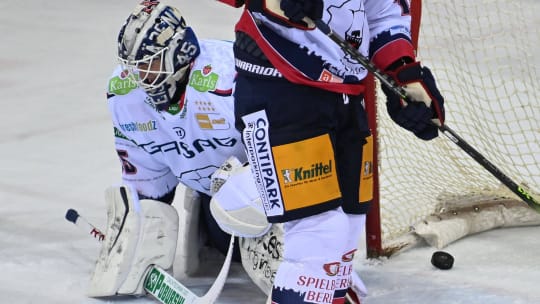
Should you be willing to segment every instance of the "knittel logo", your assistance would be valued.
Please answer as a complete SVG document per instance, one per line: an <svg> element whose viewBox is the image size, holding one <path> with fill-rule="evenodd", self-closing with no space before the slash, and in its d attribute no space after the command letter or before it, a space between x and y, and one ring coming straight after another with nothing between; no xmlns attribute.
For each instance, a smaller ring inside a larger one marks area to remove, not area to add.
<svg viewBox="0 0 540 304"><path fill-rule="evenodd" d="M331 175L333 171L332 160L329 160L328 163L321 162L313 164L308 168L303 167L283 169L281 171L283 178L285 184L300 182L307 181L305 182L320 180L325 178Z"/></svg>
<svg viewBox="0 0 540 304"><path fill-rule="evenodd" d="M363 165L363 175L366 176L370 176L373 172L373 163L370 161L365 161Z"/></svg>
<svg viewBox="0 0 540 304"><path fill-rule="evenodd" d="M192 75L190 80L189 85L199 92L203 92L212 91L216 89L216 85L219 77L218 74L212 72L212 68L211 65L207 65L201 70L195 70Z"/></svg>

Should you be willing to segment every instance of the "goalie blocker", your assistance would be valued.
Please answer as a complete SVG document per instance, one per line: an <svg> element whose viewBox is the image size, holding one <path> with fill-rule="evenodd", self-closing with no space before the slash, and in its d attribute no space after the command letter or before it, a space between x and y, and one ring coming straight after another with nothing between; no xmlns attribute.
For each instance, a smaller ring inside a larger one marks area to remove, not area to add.
<svg viewBox="0 0 540 304"><path fill-rule="evenodd" d="M88 296L95 297L118 295L141 295L145 294L143 282L147 272L153 264L166 270L172 267L175 255L179 226L178 215L173 206L158 201L147 199L139 200L135 191L126 186L108 188L105 193L108 218L104 241L90 281Z"/></svg>

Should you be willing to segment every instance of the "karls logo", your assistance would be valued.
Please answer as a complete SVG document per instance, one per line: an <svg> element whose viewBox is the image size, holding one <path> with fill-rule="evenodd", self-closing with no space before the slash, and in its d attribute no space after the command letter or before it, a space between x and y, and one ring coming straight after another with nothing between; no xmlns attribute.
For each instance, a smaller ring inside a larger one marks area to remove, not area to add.
<svg viewBox="0 0 540 304"><path fill-rule="evenodd" d="M282 175L284 179L285 184L302 181L317 180L329 175L333 173L332 164L332 160L329 160L326 164L321 162L311 165L310 168L305 168L303 167L286 169L282 170Z"/></svg>
<svg viewBox="0 0 540 304"><path fill-rule="evenodd" d="M195 70L192 74L190 80L189 85L199 92L203 92L212 91L216 89L217 82L219 77L218 74L212 72L211 73L212 69L211 65L207 65L201 70Z"/></svg>
<svg viewBox="0 0 540 304"><path fill-rule="evenodd" d="M268 216L273 216L282 215L284 211L282 195L279 185L268 135L268 128L269 124L264 110L262 110L242 117L246 127L243 132L243 136L249 160L255 175L255 182L259 191L262 195L263 205Z"/></svg>
<svg viewBox="0 0 540 304"><path fill-rule="evenodd" d="M119 123L119 125L122 131L127 132L145 132L157 130L157 125L156 120L149 120L151 121L143 122L135 122L123 123Z"/></svg>
<svg viewBox="0 0 540 304"><path fill-rule="evenodd" d="M108 87L108 92L117 95L125 95L134 89L138 87L137 80L138 77L129 73L126 69L120 73L121 74L110 79Z"/></svg>

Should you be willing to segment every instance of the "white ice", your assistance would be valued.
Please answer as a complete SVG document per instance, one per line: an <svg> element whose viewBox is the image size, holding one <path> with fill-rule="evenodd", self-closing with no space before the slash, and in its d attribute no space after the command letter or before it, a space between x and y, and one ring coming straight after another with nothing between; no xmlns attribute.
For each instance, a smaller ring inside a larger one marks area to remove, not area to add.
<svg viewBox="0 0 540 304"><path fill-rule="evenodd" d="M91 270L99 249L95 242L63 218L67 209L74 208L98 226L105 224L103 189L119 181L120 169L114 150L104 90L107 78L115 62L116 38L118 30L137 0L73 0L69 1L47 0L4 1L0 2L0 100L1 108L0 141L0 303L71 303L155 303L150 298L105 300L86 298L85 292ZM455 268L447 271L435 269L429 262L434 249L425 245L406 251L391 259L371 260L359 257L358 269L370 292L365 303L486 303L495 304L540 303L540 263L536 260L540 252L540 227L496 230L468 237L444 249L456 257ZM233 39L233 27L239 11L210 0L178 0L169 2L180 8L200 38ZM248 279L239 265L235 265L218 303L264 303L265 297ZM220 266L220 261L214 261L206 272L183 282L202 295Z"/></svg>

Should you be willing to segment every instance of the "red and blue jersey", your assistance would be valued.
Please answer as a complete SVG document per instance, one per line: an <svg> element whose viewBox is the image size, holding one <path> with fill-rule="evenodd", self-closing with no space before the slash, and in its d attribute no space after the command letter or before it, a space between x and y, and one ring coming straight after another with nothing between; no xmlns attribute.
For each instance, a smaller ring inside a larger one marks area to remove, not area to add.
<svg viewBox="0 0 540 304"><path fill-rule="evenodd" d="M249 0L244 4L245 9L236 25L236 31L243 33L251 38L262 52L268 61L267 65L236 46L236 66L239 73L244 72L263 77L283 77L291 82L316 87L330 91L349 94L361 94L364 89L362 82L368 71L345 52L326 35L315 27L310 27L306 24L291 23L279 8L279 0ZM402 57L414 58L413 46L411 42L409 4L409 0L325 0L322 20L336 33L353 45L364 55L370 58L382 70ZM218 0L236 7L241 6L243 1L233 0Z"/></svg>

